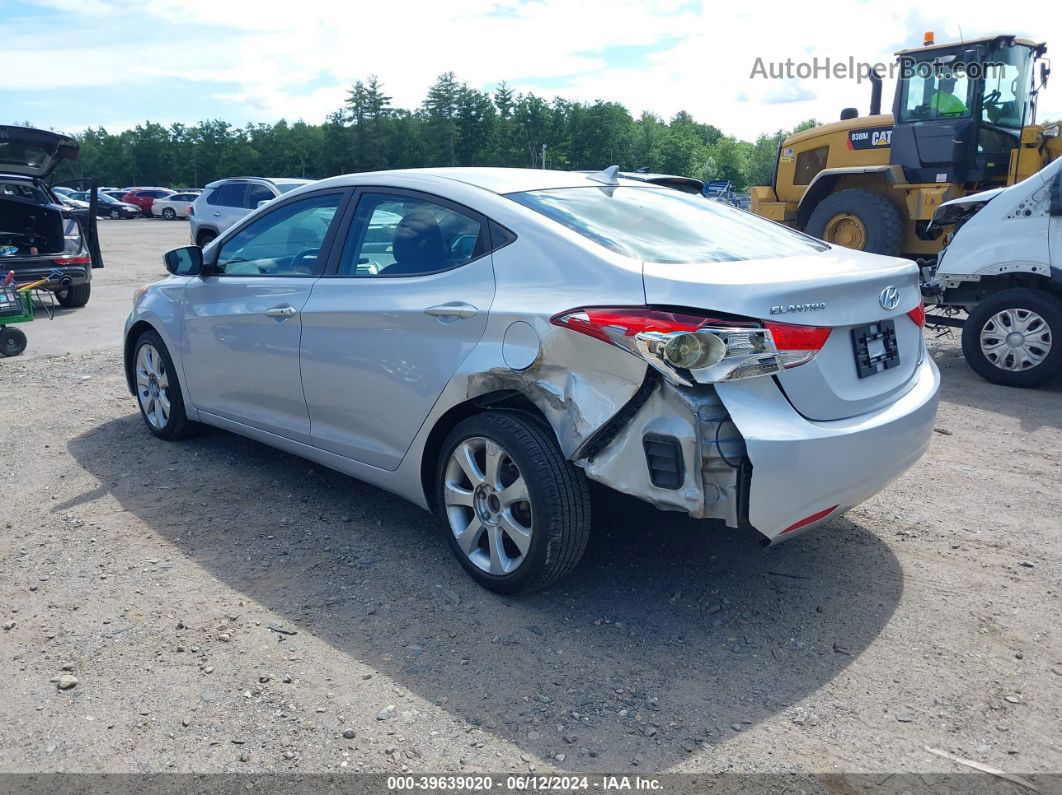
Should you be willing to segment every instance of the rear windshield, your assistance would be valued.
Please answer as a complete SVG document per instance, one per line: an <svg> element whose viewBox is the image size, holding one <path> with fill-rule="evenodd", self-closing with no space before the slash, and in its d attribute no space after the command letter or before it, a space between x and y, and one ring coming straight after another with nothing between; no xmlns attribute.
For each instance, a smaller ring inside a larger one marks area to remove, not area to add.
<svg viewBox="0 0 1062 795"><path fill-rule="evenodd" d="M791 256L827 250L827 245L807 236L753 215L701 197L670 189L647 187L607 187L603 186L542 190L508 194L509 198L546 216L572 230L617 253L649 262L666 263L717 262Z"/></svg>
<svg viewBox="0 0 1062 795"><path fill-rule="evenodd" d="M52 156L52 152L38 145L19 141L0 141L0 166L5 165L23 167L27 166L37 169L42 168L48 158Z"/></svg>

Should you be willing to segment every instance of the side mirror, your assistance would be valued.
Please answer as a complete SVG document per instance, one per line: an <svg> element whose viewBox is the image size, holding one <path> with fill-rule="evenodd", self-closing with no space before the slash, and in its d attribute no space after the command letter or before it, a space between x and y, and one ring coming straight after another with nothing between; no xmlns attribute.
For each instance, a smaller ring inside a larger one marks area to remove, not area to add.
<svg viewBox="0 0 1062 795"><path fill-rule="evenodd" d="M174 275L193 276L203 274L203 252L199 246L186 246L166 252L163 257L167 271Z"/></svg>

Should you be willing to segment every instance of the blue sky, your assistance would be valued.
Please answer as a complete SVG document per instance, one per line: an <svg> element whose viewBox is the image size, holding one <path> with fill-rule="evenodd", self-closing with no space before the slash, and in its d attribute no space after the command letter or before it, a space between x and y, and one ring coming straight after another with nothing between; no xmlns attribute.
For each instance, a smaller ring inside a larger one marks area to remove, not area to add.
<svg viewBox="0 0 1062 795"><path fill-rule="evenodd" d="M0 120L74 131L90 126L118 130L146 120L190 123L214 117L238 124L287 118L318 122L340 106L352 81L377 74L397 106L415 107L439 73L451 70L471 85L488 90L504 79L516 90L585 100L616 99L638 114L645 109L667 117L682 109L745 139L808 119L833 120L845 105L866 109L870 89L851 80L821 79L770 81L749 77L755 60L826 58L889 62L894 49L919 43L924 30L936 30L939 41L1006 31L1042 37L1062 28L1062 11L1046 5L1038 17L1044 29L1000 31L998 3L974 0L943 14L910 0L850 0L803 4L765 0L754 5L713 5L685 0L526 0L466 0L355 3L321 0L299 7L282 0L0 0L0 21L6 66L0 72ZM1062 90L1055 88L1041 102L1042 116L1062 117ZM824 18L837 21L837 31L820 26Z"/></svg>

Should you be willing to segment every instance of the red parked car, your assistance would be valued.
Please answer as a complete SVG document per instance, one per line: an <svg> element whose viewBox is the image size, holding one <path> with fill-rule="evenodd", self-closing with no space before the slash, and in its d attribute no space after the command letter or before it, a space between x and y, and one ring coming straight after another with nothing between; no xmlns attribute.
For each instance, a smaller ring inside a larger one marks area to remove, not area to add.
<svg viewBox="0 0 1062 795"><path fill-rule="evenodd" d="M152 207L155 199L172 195L176 192L165 188L155 187L143 187L132 189L121 198L123 202L135 205L140 208L145 217L152 217Z"/></svg>

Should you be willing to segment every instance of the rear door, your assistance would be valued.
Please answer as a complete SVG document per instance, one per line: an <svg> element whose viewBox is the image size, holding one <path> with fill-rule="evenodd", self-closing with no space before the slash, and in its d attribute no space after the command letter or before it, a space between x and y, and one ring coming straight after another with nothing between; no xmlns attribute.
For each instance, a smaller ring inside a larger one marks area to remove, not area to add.
<svg viewBox="0 0 1062 795"><path fill-rule="evenodd" d="M244 181L229 181L215 188L206 199L208 210L205 222L216 228L219 233L224 231L244 217L248 212L245 205L248 183Z"/></svg>
<svg viewBox="0 0 1062 795"><path fill-rule="evenodd" d="M181 349L189 399L196 409L300 442L309 442L309 419L303 394L299 360L303 308L328 256L337 219L350 192L335 190L311 194L286 203L258 218L220 244L210 274L187 283L183 308L184 339Z"/></svg>
<svg viewBox="0 0 1062 795"><path fill-rule="evenodd" d="M474 212L434 196L390 189L366 189L361 193L346 234L342 253L329 275L319 279L302 313L303 325L301 365L313 445L382 469L395 470L446 384L483 335L495 288L487 220Z"/></svg>

